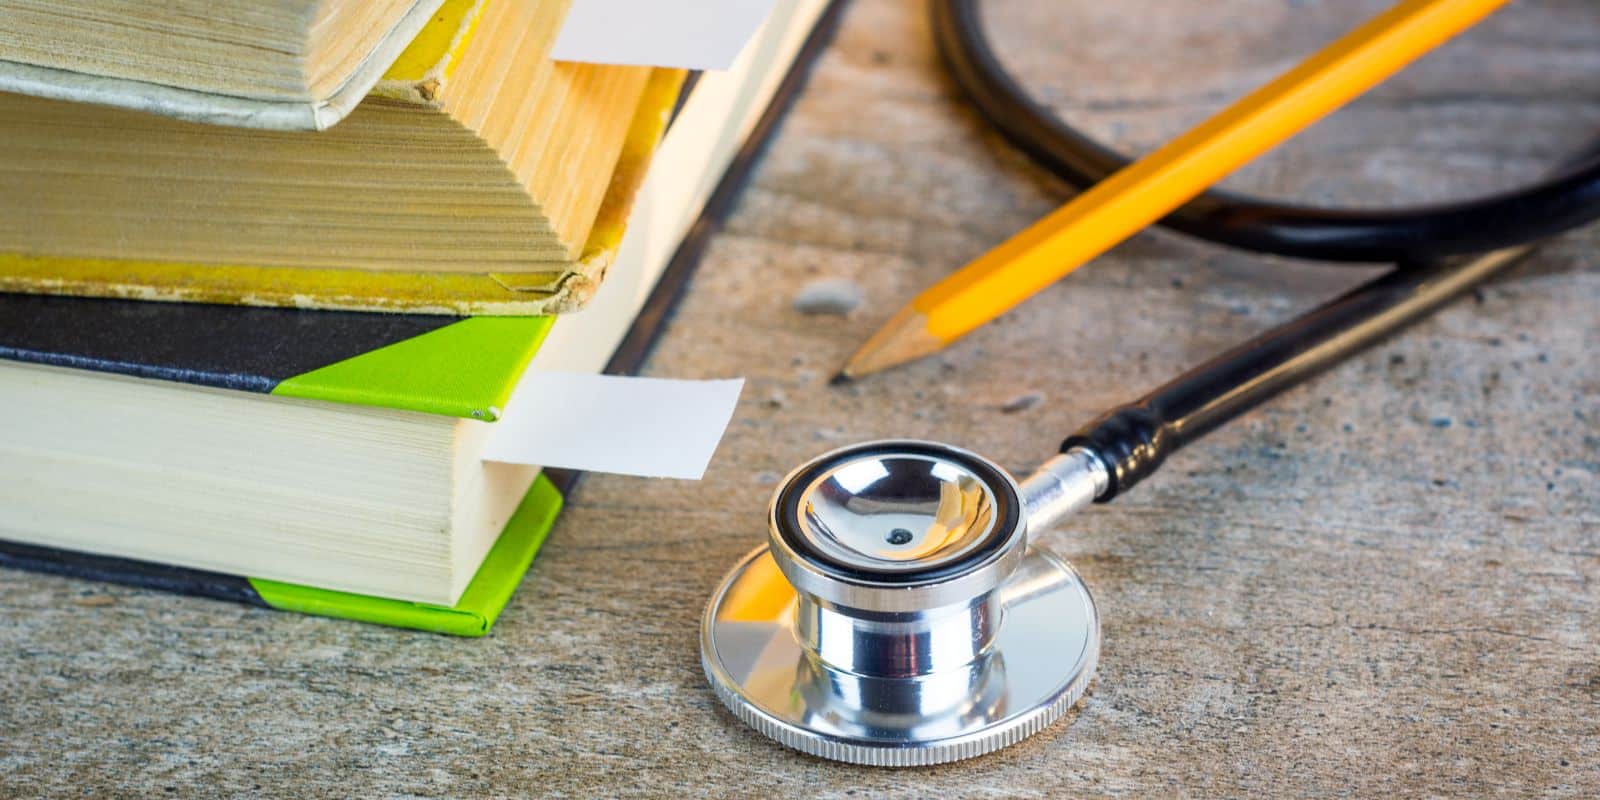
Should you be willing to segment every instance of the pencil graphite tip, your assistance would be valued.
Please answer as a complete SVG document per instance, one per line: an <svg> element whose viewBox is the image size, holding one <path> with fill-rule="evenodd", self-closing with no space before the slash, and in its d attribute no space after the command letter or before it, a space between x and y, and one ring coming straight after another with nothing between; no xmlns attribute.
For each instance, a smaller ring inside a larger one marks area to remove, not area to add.
<svg viewBox="0 0 1600 800"><path fill-rule="evenodd" d="M927 330L927 315L908 306L895 315L852 355L839 374L847 380L855 380L878 371L909 362L938 351L944 347L945 342Z"/></svg>
<svg viewBox="0 0 1600 800"><path fill-rule="evenodd" d="M847 369L843 369L831 377L828 383L831 386L839 386L851 383L854 377L849 373Z"/></svg>

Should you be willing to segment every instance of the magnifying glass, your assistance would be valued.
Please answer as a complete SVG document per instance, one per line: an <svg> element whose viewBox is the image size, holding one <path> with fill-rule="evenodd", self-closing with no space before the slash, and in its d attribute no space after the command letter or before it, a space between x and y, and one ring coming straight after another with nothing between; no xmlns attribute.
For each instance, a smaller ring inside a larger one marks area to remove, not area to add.
<svg viewBox="0 0 1600 800"><path fill-rule="evenodd" d="M1061 452L1020 482L977 453L925 440L868 442L821 455L790 473L773 496L768 515L768 542L738 562L714 593L704 615L701 642L703 667L715 693L738 718L780 743L819 757L884 767L928 765L981 755L1020 741L1057 721L1081 697L1096 668L1101 626L1093 598L1071 565L1030 539L1094 502L1108 502L1155 471L1168 455L1211 430L1430 313L1529 251L1519 246L1454 264L1407 265L1233 349L1133 402L1106 413L1066 439Z"/></svg>

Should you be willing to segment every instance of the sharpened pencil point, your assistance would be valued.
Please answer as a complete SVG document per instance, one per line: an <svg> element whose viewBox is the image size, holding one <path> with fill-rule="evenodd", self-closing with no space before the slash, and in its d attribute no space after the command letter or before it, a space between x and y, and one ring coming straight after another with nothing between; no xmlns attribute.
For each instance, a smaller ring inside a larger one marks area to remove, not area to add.
<svg viewBox="0 0 1600 800"><path fill-rule="evenodd" d="M945 343L927 330L927 316L911 307L907 307L898 312L861 347L847 362L840 374L850 380L858 379L872 373L917 359L942 349Z"/></svg>
<svg viewBox="0 0 1600 800"><path fill-rule="evenodd" d="M831 377L828 383L831 386L839 386L851 383L853 379L851 375L844 371L840 371Z"/></svg>

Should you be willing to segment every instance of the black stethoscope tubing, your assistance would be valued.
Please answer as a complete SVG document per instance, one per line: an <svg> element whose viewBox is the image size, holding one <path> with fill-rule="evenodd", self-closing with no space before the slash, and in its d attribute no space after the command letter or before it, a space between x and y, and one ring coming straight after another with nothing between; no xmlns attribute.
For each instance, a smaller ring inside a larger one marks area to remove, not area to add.
<svg viewBox="0 0 1600 800"><path fill-rule="evenodd" d="M1218 190L1207 191L1161 221L1162 226L1202 239L1255 252L1327 261L1376 263L1417 260L1498 250L1550 237L1600 218L1600 158L1588 158L1524 188L1455 203L1383 210L1315 208L1281 203ZM1075 128L1035 101L1001 65L983 28L978 0L929 0L935 40L952 76L986 119L1012 143L1048 171L1078 188L1093 185L1126 166L1131 160Z"/></svg>
<svg viewBox="0 0 1600 800"><path fill-rule="evenodd" d="M1064 440L1061 451L1079 447L1093 451L1107 467L1110 485L1096 500L1107 502L1153 472L1169 454L1228 421L1419 320L1517 260L1538 242L1600 218L1600 149L1592 147L1552 175L1524 188L1455 203L1390 210L1321 209L1273 202L1216 190L1208 191L1162 220L1161 225L1198 238L1255 252L1336 262L1395 262L1395 269L1297 318L1264 333L1187 372L1133 402L1108 411ZM929 0L935 38L952 75L978 109L1005 137L1053 174L1080 188L1095 184L1128 164L1130 160L1077 130L1035 101L1002 67L989 44L975 0Z"/></svg>

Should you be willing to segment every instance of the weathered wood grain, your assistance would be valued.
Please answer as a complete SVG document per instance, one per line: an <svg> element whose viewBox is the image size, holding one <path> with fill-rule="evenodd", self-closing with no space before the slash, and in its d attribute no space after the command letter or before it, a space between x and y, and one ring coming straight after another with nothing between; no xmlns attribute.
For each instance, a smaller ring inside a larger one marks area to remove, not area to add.
<svg viewBox="0 0 1600 800"><path fill-rule="evenodd" d="M1249 257L1159 233L1144 234L938 358L842 389L825 385L842 358L907 296L1060 202L1064 193L1004 146L960 101L930 50L921 2L857 0L647 369L660 376L749 378L725 446L700 484L594 476L584 483L492 638L462 641L14 572L0 572L0 795L591 796L1546 795L1600 795L1600 415L1600 230L1572 235L1478 295L1200 443L1135 492L1044 538L1080 568L1101 604L1106 645L1097 682L1072 721L991 758L924 771L874 771L812 760L759 740L719 707L700 676L696 637L701 604L727 565L761 540L765 500L781 472L817 451L864 437L942 437L1024 470L1087 416L1359 280L1367 272ZM1600 130L1600 10L1585 0L1527 0L1230 181L1230 186L1289 197L1385 204L1512 186ZM1151 146L1383 4L1317 0L991 2L989 17L1014 66L1055 106L1130 149ZM822 277L856 281L865 301L847 317L803 316L791 307L801 287Z"/></svg>

